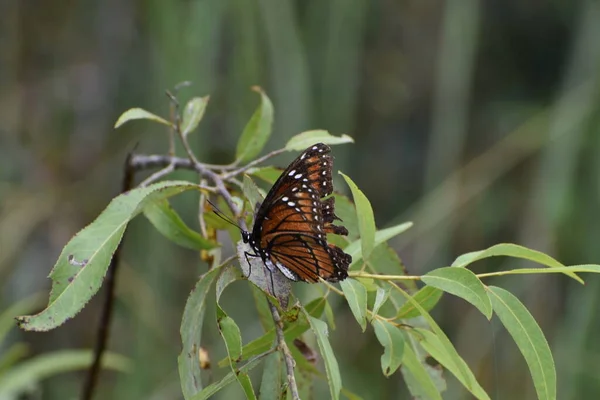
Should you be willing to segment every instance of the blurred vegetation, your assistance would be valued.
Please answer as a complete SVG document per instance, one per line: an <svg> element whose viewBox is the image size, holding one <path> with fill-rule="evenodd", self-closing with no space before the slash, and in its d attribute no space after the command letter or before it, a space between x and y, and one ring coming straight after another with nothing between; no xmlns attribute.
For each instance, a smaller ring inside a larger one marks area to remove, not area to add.
<svg viewBox="0 0 600 400"><path fill-rule="evenodd" d="M129 124L117 131L111 129L120 112L136 105L166 116L169 99L158 94L186 79L195 83L189 94L211 95L211 104L192 146L206 162L228 162L232 158L237 138L256 105L256 95L248 87L259 84L270 96L277 111L271 149L281 147L294 133L317 128L353 135L356 145L335 148L336 168L348 173L372 202L379 228L410 219L416 226L393 243L412 275L449 264L459 254L510 241L543 251L568 264L600 261L598 206L600 202L600 131L599 126L600 3L590 0L568 2L386 1L205 0L154 2L1 2L0 15L0 311L49 286L48 273L61 250L73 234L93 220L119 190L121 166L127 152L137 145L138 152L164 152L168 137L153 124ZM185 300L199 275L207 269L196 254L168 243L142 219L135 219L125 245L110 350L134 359L133 374L103 373L100 399L174 399L180 397L176 357L180 350L179 324ZM600 278L588 275L585 288L559 275L498 278L496 283L516 294L528 306L549 339L557 363L559 399L599 398L600 382L594 368L600 353L597 337ZM489 323L467 303L447 295L433 313L493 398L536 398L522 355L496 320ZM340 306L331 339L345 385L366 399L407 398L400 374L382 378L378 357L380 347L373 335L363 335L346 306ZM31 358L52 351L92 347L100 302L98 296L77 317L59 329L42 335L11 330L0 351L25 342ZM41 398L64 399L78 394L82 375L70 372L42 381ZM173 203L191 225L197 200L186 195ZM221 301L229 311L252 295L242 288ZM257 316L231 313L240 326L260 328ZM467 396L451 377L446 399L461 399ZM506 268L501 259L479 266L480 271ZM295 292L319 292L315 287L296 283ZM215 330L207 330L205 338L221 343ZM283 167L292 158L286 155L275 162ZM177 172L172 178L190 178L189 173Z"/></svg>

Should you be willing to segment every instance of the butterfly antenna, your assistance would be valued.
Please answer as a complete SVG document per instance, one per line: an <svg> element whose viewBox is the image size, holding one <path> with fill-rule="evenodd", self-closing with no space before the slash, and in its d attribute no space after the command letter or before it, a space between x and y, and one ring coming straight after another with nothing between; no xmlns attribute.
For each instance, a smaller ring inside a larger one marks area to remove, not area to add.
<svg viewBox="0 0 600 400"><path fill-rule="evenodd" d="M216 205L209 200L205 200L212 206L213 210L214 213L219 217L225 221L235 226L242 231L243 229L231 219L224 214Z"/></svg>

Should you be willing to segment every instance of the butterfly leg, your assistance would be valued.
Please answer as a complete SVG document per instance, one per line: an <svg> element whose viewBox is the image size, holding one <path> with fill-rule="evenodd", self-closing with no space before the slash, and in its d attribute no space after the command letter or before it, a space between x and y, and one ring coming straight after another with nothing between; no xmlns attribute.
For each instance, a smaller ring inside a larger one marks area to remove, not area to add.
<svg viewBox="0 0 600 400"><path fill-rule="evenodd" d="M249 278L251 274L251 271L252 265L250 262L249 257L253 257L254 258L259 257L259 255L255 253L254 254L245 251L244 254L246 261L248 265L248 273L247 278Z"/></svg>

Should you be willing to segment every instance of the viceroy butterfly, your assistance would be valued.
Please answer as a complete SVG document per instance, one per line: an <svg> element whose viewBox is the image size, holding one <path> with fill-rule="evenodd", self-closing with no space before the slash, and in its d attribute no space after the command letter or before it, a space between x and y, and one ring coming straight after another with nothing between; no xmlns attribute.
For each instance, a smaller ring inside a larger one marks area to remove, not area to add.
<svg viewBox="0 0 600 400"><path fill-rule="evenodd" d="M255 254L244 252L249 265L248 257L260 257L269 271L274 272L276 268L291 281L319 282L321 278L331 282L343 281L348 275L347 270L353 258L337 246L327 243L327 233L348 235L347 228L332 224L335 219L341 220L334 213L334 198L321 199L332 194L332 164L331 147L322 143L317 143L307 149L289 165L275 183L258 209L252 231L242 231L243 242L249 244Z"/></svg>

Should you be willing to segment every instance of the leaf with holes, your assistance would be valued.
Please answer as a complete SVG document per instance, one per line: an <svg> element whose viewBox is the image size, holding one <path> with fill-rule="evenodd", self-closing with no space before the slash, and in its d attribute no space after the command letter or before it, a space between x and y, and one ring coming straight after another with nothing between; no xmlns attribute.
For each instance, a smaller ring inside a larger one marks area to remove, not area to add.
<svg viewBox="0 0 600 400"><path fill-rule="evenodd" d="M338 137L331 135L327 130L311 130L296 135L289 140L284 148L291 151L296 150L302 150L316 143L322 143L332 145L347 143L352 143L355 141L349 136L344 134Z"/></svg>
<svg viewBox="0 0 600 400"><path fill-rule="evenodd" d="M237 144L236 159L241 162L245 162L254 159L262 150L270 136L272 131L273 117L273 107L271 101L261 88L253 86L253 90L260 94L261 98L261 103L247 124Z"/></svg>
<svg viewBox="0 0 600 400"><path fill-rule="evenodd" d="M181 133L186 136L197 128L204 115L205 111L207 105L209 100L209 95L204 97L195 97L188 101L184 109L181 124Z"/></svg>
<svg viewBox="0 0 600 400"><path fill-rule="evenodd" d="M188 182L167 181L140 188L134 189L115 197L97 219L74 236L63 249L50 275L53 282L48 307L37 315L18 317L19 326L25 330L46 331L59 326L68 319L76 315L99 289L106 273L113 254L120 242L129 221L141 212L147 205L188 190L197 189L197 185Z"/></svg>
<svg viewBox="0 0 600 400"><path fill-rule="evenodd" d="M471 271L463 268L455 267L447 267L432 270L421 278L427 285L432 286L462 298L472 304L484 314L489 320L492 316L492 305L483 284L475 274Z"/></svg>
<svg viewBox="0 0 600 400"><path fill-rule="evenodd" d="M355 318L361 327L363 332L366 330L367 296L367 290L363 284L353 279L349 278L339 282L352 312Z"/></svg>
<svg viewBox="0 0 600 400"><path fill-rule="evenodd" d="M384 348L384 353L381 357L381 364L382 370L385 376L389 376L395 372L399 367L402 361L404 349L404 339L399 329L394 325L387 321L378 319L374 319L372 324L377 338Z"/></svg>
<svg viewBox="0 0 600 400"><path fill-rule="evenodd" d="M505 256L529 260L552 268L563 267L565 266L553 258L541 252L517 245L508 243L504 243L489 247L488 249L467 253L460 256L453 262L451 266L456 267L464 267L476 261L490 257L501 256ZM565 274L582 283L584 282L578 276L571 272Z"/></svg>
<svg viewBox="0 0 600 400"><path fill-rule="evenodd" d="M501 288L490 286L488 289L494 310L514 340L526 361L533 379L535 388L539 399L550 400L556 399L556 373L555 366L551 351L541 329L527 309L513 294Z"/></svg>
<svg viewBox="0 0 600 400"><path fill-rule="evenodd" d="M131 108L123 113L118 119L114 126L115 129L120 127L125 123L132 120L145 119L154 121L168 126L173 127L172 123L158 116L143 109L139 108Z"/></svg>

